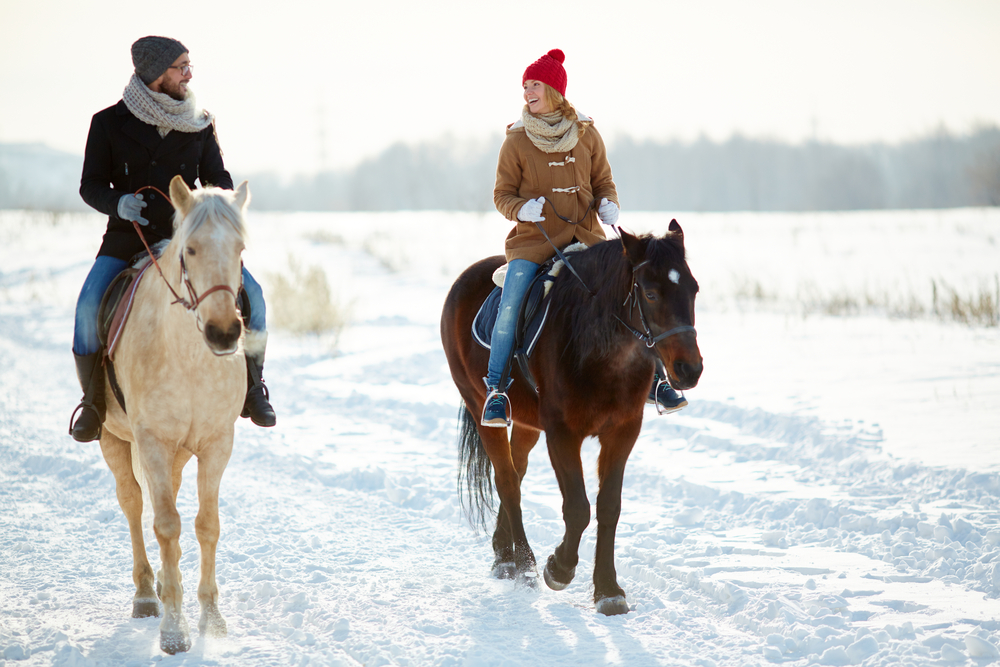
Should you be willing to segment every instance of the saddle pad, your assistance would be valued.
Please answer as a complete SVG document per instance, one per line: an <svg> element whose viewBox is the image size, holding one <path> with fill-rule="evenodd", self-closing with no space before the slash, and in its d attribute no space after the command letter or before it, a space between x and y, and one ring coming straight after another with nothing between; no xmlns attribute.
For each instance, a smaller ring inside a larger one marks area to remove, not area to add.
<svg viewBox="0 0 1000 667"><path fill-rule="evenodd" d="M549 288L554 277L547 272L537 274L533 281L524 300L516 338L518 351L526 355L530 355L544 326L548 313L549 303L547 299ZM487 349L491 349L491 337L499 312L499 308L502 291L500 287L495 287L483 303L473 321L472 334L479 345Z"/></svg>
<svg viewBox="0 0 1000 667"><path fill-rule="evenodd" d="M149 262L138 269L133 268L125 269L114 279L103 297L98 317L99 331L99 338L107 350L107 355L112 361L117 343L127 321L134 300L135 292L145 272L153 263Z"/></svg>

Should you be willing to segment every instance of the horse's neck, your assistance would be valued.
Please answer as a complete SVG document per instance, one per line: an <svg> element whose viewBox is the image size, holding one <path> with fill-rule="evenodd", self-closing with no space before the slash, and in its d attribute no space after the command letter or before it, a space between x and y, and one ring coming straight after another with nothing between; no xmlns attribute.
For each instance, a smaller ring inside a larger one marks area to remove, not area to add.
<svg viewBox="0 0 1000 667"><path fill-rule="evenodd" d="M172 242L163 252L157 262L159 270L155 267L150 267L146 273L153 272L145 279L148 281L149 297L147 304L150 319L164 324L170 320L189 316L183 306L175 303L178 297L186 298L186 291L183 286L179 256ZM168 331L161 325L155 329L164 334Z"/></svg>

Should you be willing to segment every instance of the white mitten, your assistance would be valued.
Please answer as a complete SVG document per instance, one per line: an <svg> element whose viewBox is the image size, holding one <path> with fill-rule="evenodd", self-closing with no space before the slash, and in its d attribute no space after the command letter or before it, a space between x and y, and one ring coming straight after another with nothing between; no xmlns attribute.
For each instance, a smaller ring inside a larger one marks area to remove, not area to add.
<svg viewBox="0 0 1000 667"><path fill-rule="evenodd" d="M617 222L619 215L619 208L614 202L610 201L606 198L602 198L598 211L599 216L604 224L613 225Z"/></svg>
<svg viewBox="0 0 1000 667"><path fill-rule="evenodd" d="M540 197L536 199L528 200L520 209L517 214L518 221L527 222L540 222L546 220L542 213L545 197Z"/></svg>

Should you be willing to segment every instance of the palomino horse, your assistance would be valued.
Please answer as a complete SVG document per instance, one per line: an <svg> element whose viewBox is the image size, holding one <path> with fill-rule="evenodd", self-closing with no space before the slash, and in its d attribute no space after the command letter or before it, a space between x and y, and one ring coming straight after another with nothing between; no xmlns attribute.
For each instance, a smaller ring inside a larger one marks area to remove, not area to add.
<svg viewBox="0 0 1000 667"><path fill-rule="evenodd" d="M137 289L128 326L121 335L114 358L114 368L125 399L126 414L109 390L106 399L108 408L100 442L103 455L115 478L118 501L129 523L133 553L133 617L159 616L157 596L163 604L163 616L160 626L160 648L170 654L188 650L192 640L182 608L183 591L179 566L181 521L175 504L184 465L196 455L199 510L194 523L201 555L198 597L202 611L198 627L203 636L225 636L227 629L218 607L218 590L215 574L216 548L219 537L218 496L221 479L232 449L235 423L243 406L247 383L246 366L241 346L242 320L235 300L241 284L241 256L245 239L243 215L250 196L246 181L234 193L211 187L191 191L179 175L170 182L170 194L175 210L175 234L158 262L163 278L151 268ZM161 551L161 566L154 591L154 575L146 555L142 529L142 491L132 466L145 478L154 514L153 528Z"/></svg>
<svg viewBox="0 0 1000 667"><path fill-rule="evenodd" d="M609 615L629 612L623 589L618 585L614 559L614 539L620 512L624 467L638 436L657 358L664 363L672 387L683 390L696 386L703 368L694 328L694 302L698 287L686 263L681 227L673 220L665 237L621 235L621 240L604 241L570 258L578 276L561 270L553 285L548 320L527 364L538 385L537 395L517 369L509 394L513 419L510 441L506 429L483 427L478 423L487 391L482 378L487 372L488 352L473 340L472 322L481 304L494 287L491 277L504 258L494 256L474 264L457 279L446 300L441 321L442 340L453 378L463 399L459 485L472 517L483 520L492 506L492 469L500 502L492 543L495 555L494 576L514 579L533 587L536 580L535 558L527 540L522 520L520 482L526 471L529 453L544 430L549 456L563 496L564 538L544 566L544 580L554 591L564 589L575 576L580 539L591 518L581 459L581 444L587 436L597 436L601 445L598 462L597 535L593 582L597 611Z"/></svg>

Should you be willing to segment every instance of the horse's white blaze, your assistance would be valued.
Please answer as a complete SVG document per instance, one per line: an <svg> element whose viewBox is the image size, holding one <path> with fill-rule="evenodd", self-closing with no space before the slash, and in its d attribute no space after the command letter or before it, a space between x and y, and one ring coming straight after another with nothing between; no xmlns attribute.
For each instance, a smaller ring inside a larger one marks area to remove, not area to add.
<svg viewBox="0 0 1000 667"><path fill-rule="evenodd" d="M671 269L668 274L669 280L675 284L679 284L680 274L676 269Z"/></svg>

